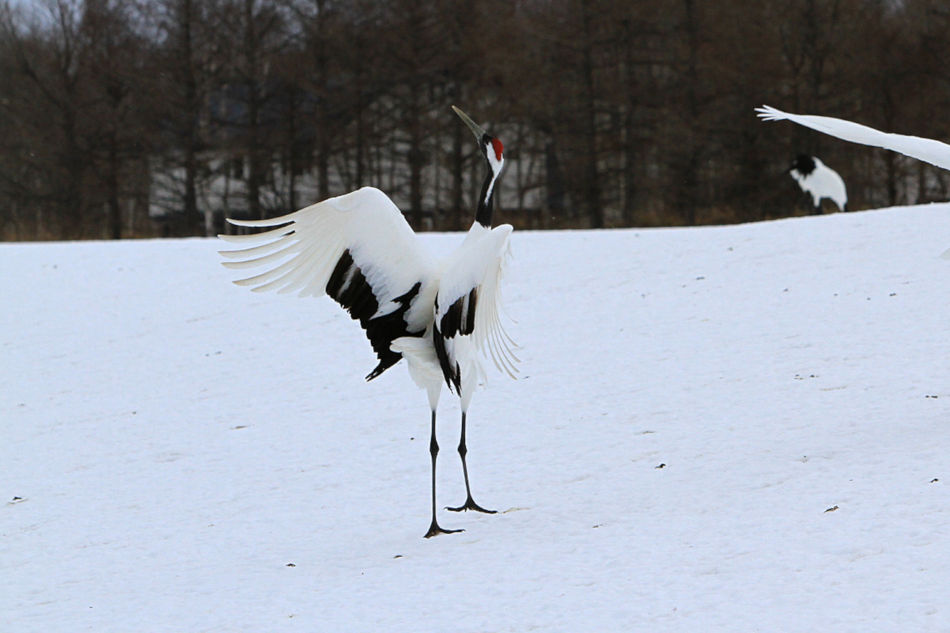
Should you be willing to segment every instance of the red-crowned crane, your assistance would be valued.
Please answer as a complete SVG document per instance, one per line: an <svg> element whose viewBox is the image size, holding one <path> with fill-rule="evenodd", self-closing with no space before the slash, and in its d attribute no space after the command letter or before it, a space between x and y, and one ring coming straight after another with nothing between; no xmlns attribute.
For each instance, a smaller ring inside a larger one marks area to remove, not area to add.
<svg viewBox="0 0 950 633"><path fill-rule="evenodd" d="M463 505L446 509L495 513L478 505L472 497L466 461L466 415L475 387L486 378L482 361L488 356L499 370L515 378L517 359L500 319L500 285L508 252L512 225L491 226L495 189L504 164L503 145L456 107L451 106L475 136L488 167L473 224L459 248L445 260L437 260L425 250L395 204L379 189L369 187L331 198L282 217L253 221L227 220L237 226L269 229L252 235L220 235L223 240L241 245L239 250L220 251L230 269L263 268L261 273L234 282L257 291L297 292L301 296L330 296L361 324L380 362L365 378L372 380L405 357L412 381L426 391L431 412L430 442L432 518L426 537L460 531L441 528L436 517L436 412L443 382L461 399L460 453L467 495Z"/></svg>
<svg viewBox="0 0 950 633"><path fill-rule="evenodd" d="M803 191L811 195L813 202L815 214L822 214L821 199L830 198L837 206L840 211L847 211L847 197L846 188L843 180L838 173L826 165L815 156L799 154L788 170Z"/></svg>

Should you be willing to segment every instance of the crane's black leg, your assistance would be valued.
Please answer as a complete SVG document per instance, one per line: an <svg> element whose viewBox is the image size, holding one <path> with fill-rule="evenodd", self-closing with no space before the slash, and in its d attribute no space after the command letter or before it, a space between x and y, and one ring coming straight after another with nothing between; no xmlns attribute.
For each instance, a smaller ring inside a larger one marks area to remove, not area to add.
<svg viewBox="0 0 950 633"><path fill-rule="evenodd" d="M429 538L438 534L459 532L463 530L447 530L440 527L437 522L436 517L436 461L439 448L436 437L436 411L433 409L431 420L430 450L432 470L432 520L428 531L424 536Z"/></svg>
<svg viewBox="0 0 950 633"><path fill-rule="evenodd" d="M458 450L461 458L467 495L467 499L463 505L458 507L448 507L445 509L456 512L472 510L484 513L492 514L497 512L494 510L488 510L478 505L474 500L471 494L466 460L467 450L465 441L466 433L466 413L463 411L461 422L461 435Z"/></svg>

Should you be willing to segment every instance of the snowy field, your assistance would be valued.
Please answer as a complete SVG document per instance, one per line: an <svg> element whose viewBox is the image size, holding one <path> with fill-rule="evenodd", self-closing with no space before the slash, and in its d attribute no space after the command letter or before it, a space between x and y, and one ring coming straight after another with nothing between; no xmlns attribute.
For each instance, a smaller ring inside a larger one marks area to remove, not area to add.
<svg viewBox="0 0 950 633"><path fill-rule="evenodd" d="M498 515L439 513L442 525L466 531L423 540L429 519L428 409L401 364L370 384L362 380L377 362L359 328L331 301L252 293L229 282L237 276L219 265L217 239L0 245L0 631L13 633L365 631L380 632L949 631L950 611L950 262L940 256L950 245L950 205L932 205L712 228L515 233L505 297L523 362L518 382L494 374L470 410L468 447L474 497ZM440 411L439 505L462 503L457 403L444 394ZM460 242L460 235L426 235L425 241L442 253Z"/></svg>

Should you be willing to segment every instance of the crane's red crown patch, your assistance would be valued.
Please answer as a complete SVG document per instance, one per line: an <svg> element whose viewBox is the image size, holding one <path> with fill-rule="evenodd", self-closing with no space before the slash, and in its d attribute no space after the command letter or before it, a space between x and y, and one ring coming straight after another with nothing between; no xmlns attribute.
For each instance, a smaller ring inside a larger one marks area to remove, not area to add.
<svg viewBox="0 0 950 633"><path fill-rule="evenodd" d="M491 142L496 155L496 160L501 161L502 160L503 146L502 142L496 138L492 138Z"/></svg>

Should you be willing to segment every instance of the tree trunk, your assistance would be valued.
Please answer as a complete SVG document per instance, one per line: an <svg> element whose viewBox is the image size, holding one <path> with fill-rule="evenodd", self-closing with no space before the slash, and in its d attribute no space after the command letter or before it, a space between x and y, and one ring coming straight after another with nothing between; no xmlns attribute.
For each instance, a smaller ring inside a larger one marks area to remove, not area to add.
<svg viewBox="0 0 950 633"><path fill-rule="evenodd" d="M595 90L592 51L594 43L591 22L590 0L582 0L581 7L583 34L582 60L581 71L584 88L583 100L584 116L585 184L582 188L585 198L584 205L593 228L603 228L605 224L604 210L601 204L598 164Z"/></svg>
<svg viewBox="0 0 950 633"><path fill-rule="evenodd" d="M698 173L700 161L696 127L700 116L700 110L697 96L699 39L698 34L698 21L696 17L694 0L684 0L685 18L685 26L687 41L687 63L685 73L686 111L685 122L687 140L685 149L686 157L681 176L681 202L684 220L687 225L695 225L697 220L697 207L699 203Z"/></svg>
<svg viewBox="0 0 950 633"><path fill-rule="evenodd" d="M259 82L260 44L256 31L254 9L255 0L244 0L245 39L245 80L247 115L247 124L245 148L248 165L246 184L247 183L248 210L251 218L264 219L260 197L262 178L260 160L260 90Z"/></svg>
<svg viewBox="0 0 950 633"><path fill-rule="evenodd" d="M198 170L197 157L199 141L199 122L200 106L194 65L193 34L192 30L194 15L192 0L181 0L179 7L180 14L181 34L182 75L184 95L184 111L183 123L185 127L184 134L184 166L185 187L183 204L184 222L190 233L195 234L207 233L204 215L199 212L197 200L197 188Z"/></svg>
<svg viewBox="0 0 950 633"><path fill-rule="evenodd" d="M623 89L628 98L622 106L621 117L622 184L622 215L625 226L634 226L636 222L636 206L637 183L635 171L637 156L636 130L634 124L637 105L637 83L634 69L633 48L633 35L630 19L624 19L621 24L621 35L623 43L623 59L622 66Z"/></svg>
<svg viewBox="0 0 950 633"><path fill-rule="evenodd" d="M557 153L555 139L549 139L545 146L545 179L546 203L548 214L557 222L562 220L565 209L565 190L563 182L563 175ZM548 226L547 218L544 219L543 226Z"/></svg>

